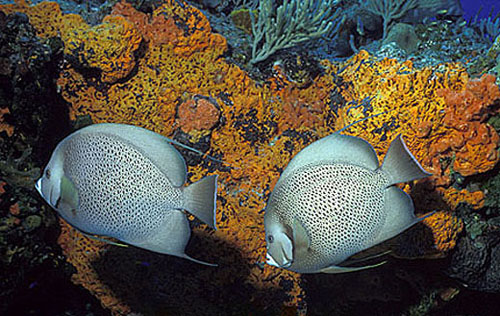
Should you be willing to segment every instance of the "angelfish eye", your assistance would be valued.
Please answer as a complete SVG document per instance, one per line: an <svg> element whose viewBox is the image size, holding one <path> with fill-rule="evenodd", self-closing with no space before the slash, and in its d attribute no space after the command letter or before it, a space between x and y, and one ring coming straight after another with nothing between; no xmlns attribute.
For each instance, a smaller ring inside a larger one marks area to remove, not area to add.
<svg viewBox="0 0 500 316"><path fill-rule="evenodd" d="M48 180L49 178L50 180L50 176L51 174L49 169L48 168L45 172L45 174Z"/></svg>
<svg viewBox="0 0 500 316"><path fill-rule="evenodd" d="M274 242L274 238L273 235L269 235L268 238L269 243L273 243Z"/></svg>

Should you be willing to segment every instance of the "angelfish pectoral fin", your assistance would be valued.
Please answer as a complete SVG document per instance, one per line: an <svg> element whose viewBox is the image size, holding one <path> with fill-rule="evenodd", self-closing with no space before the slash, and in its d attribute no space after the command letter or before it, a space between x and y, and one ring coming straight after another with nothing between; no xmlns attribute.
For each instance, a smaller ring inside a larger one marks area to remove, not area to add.
<svg viewBox="0 0 500 316"><path fill-rule="evenodd" d="M293 239L294 245L296 249L309 249L310 245L310 239L308 235L306 230L302 224L298 219L294 219L293 224Z"/></svg>
<svg viewBox="0 0 500 316"><path fill-rule="evenodd" d="M309 256L310 246L311 242L308 234L305 228L299 220L295 218L292 225L293 227L293 255L296 260L303 260Z"/></svg>
<svg viewBox="0 0 500 316"><path fill-rule="evenodd" d="M335 266L335 265L324 268L319 271L319 272L333 274L343 273L359 271L363 270L377 267L382 265L386 263L388 261L385 261L372 265L363 266L359 267L347 267Z"/></svg>
<svg viewBox="0 0 500 316"><path fill-rule="evenodd" d="M60 195L55 204L55 209L73 210L77 210L79 201L78 192L76 188L70 179L62 175L60 183Z"/></svg>

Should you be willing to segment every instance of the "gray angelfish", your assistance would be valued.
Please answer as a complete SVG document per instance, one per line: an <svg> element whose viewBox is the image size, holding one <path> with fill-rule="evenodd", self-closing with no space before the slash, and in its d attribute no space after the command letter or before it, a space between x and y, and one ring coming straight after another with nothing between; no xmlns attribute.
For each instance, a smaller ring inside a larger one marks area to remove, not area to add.
<svg viewBox="0 0 500 316"><path fill-rule="evenodd" d="M216 206L217 176L208 176L193 184L186 186L186 165L182 156L171 144L171 140L146 129L130 125L118 124L95 124L79 130L68 136L59 143L54 151L42 177L36 182L36 188L44 199L70 224L84 233L112 237L128 244L156 252L185 258L199 263L212 265L192 258L185 254L185 248L191 233L185 210L192 214L212 228L216 228L215 210Z"/></svg>
<svg viewBox="0 0 500 316"><path fill-rule="evenodd" d="M271 195L265 210L264 218L267 248L267 264L302 273L339 273L359 270L379 265L359 267L340 267L341 263L351 256L391 238L402 232L419 221L414 214L414 207L411 198L395 184L422 178L429 176L409 151L400 134L393 140L381 167L373 147L361 138L343 135L337 132L312 143L297 154L288 165L280 177Z"/></svg>

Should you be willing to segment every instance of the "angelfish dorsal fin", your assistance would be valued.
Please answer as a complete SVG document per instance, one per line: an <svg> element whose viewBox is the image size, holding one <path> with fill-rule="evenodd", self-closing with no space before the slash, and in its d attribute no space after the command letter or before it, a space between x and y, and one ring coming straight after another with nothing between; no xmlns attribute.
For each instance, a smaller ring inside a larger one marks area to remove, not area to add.
<svg viewBox="0 0 500 316"><path fill-rule="evenodd" d="M293 238L294 246L296 250L305 250L309 249L310 245L310 239L308 235L306 230L302 224L298 219L294 219L293 224Z"/></svg>
<svg viewBox="0 0 500 316"><path fill-rule="evenodd" d="M370 170L376 170L379 166L378 158L374 149L368 142L361 138L352 136L344 135L337 133L333 133L310 144L296 155L289 163L280 177L287 177L298 169L311 164L323 163L327 161L331 163L347 163L352 164L366 168Z"/></svg>

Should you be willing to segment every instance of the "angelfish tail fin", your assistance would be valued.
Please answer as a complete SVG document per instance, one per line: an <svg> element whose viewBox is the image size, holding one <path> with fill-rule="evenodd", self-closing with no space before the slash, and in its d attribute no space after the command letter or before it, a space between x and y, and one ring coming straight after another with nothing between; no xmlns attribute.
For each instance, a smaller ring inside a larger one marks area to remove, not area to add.
<svg viewBox="0 0 500 316"><path fill-rule="evenodd" d="M188 211L210 227L216 230L216 206L217 184L217 175L212 175L204 178L184 188L183 187L184 195L184 203L183 207Z"/></svg>

